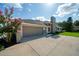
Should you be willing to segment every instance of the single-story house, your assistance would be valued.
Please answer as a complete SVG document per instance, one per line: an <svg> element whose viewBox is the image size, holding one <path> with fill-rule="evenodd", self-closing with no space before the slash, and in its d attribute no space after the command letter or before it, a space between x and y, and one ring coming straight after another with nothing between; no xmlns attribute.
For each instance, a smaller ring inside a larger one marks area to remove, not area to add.
<svg viewBox="0 0 79 59"><path fill-rule="evenodd" d="M22 22L22 25L21 23L20 27L17 32L17 40L18 38L17 42L18 42L22 39L20 38L27 37L35 36L42 35L43 35L50 32L49 31L48 29L50 28L50 26L46 26L45 24L41 22L41 25L39 21L37 25L37 21L36 23Z"/></svg>
<svg viewBox="0 0 79 59"><path fill-rule="evenodd" d="M75 31L79 31L79 26L73 26L73 30Z"/></svg>
<svg viewBox="0 0 79 59"><path fill-rule="evenodd" d="M58 31L58 32L61 31L61 28L57 26L56 26L56 23L54 22L51 23L51 22L48 22L48 21L47 22L46 21L39 21L39 20L23 20L22 24L20 26L17 32L17 42L19 42L21 40L21 38L24 38L24 37L38 36L38 35L44 35L44 34L50 33L52 30L54 32ZM52 27L53 29L51 30ZM53 24L52 24L53 23Z"/></svg>

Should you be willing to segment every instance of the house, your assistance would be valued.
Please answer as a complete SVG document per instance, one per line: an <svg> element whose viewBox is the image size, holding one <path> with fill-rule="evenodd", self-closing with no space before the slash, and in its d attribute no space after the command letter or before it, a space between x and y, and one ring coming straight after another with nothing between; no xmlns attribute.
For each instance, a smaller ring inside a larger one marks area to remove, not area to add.
<svg viewBox="0 0 79 59"><path fill-rule="evenodd" d="M73 30L75 31L79 31L79 26L73 26Z"/></svg>
<svg viewBox="0 0 79 59"><path fill-rule="evenodd" d="M56 26L56 32L62 32L62 27L61 27L57 25Z"/></svg>
<svg viewBox="0 0 79 59"><path fill-rule="evenodd" d="M18 38L17 42L18 42L22 39L20 38L27 37L36 36L43 35L47 34L49 32L48 29L50 26L46 26L42 21L34 20L23 20L22 25L21 23L20 27L17 32L17 40Z"/></svg>
<svg viewBox="0 0 79 59"><path fill-rule="evenodd" d="M20 27L17 32L17 40L18 38L17 42L19 42L21 38L25 37L29 37L34 36L44 35L48 33L52 33L50 32L54 33L58 31L58 32L61 31L59 25L58 27L55 21L56 20L55 17L52 16L51 19L51 23L50 21L46 21L34 20L28 19L24 20L26 19L23 20L21 25L20 26Z"/></svg>

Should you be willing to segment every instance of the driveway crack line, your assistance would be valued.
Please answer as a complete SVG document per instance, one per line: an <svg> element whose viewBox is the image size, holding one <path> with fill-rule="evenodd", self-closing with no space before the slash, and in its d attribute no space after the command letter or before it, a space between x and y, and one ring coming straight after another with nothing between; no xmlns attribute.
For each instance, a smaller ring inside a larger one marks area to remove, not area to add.
<svg viewBox="0 0 79 59"><path fill-rule="evenodd" d="M28 44L33 50L34 51L38 54L39 57L41 55L29 44Z"/></svg>

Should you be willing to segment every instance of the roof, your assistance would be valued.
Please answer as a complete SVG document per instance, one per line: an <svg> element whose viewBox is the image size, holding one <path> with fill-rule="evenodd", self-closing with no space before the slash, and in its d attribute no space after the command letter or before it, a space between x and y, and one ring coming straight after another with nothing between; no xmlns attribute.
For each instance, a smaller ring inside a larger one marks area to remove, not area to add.
<svg viewBox="0 0 79 59"><path fill-rule="evenodd" d="M36 24L45 25L43 21L38 20L26 19L21 20L26 23Z"/></svg>
<svg viewBox="0 0 79 59"><path fill-rule="evenodd" d="M38 20L26 19L21 20L24 22L22 24L30 26L42 27L46 27L48 26L44 23L50 23L47 21L42 21Z"/></svg>
<svg viewBox="0 0 79 59"><path fill-rule="evenodd" d="M48 27L45 25L36 24L26 23L22 23L23 26L28 26L39 27Z"/></svg>

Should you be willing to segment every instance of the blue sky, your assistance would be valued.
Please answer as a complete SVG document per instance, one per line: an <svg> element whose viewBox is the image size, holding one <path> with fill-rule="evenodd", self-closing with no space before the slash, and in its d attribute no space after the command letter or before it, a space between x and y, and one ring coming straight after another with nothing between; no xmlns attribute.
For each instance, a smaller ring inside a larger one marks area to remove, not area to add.
<svg viewBox="0 0 79 59"><path fill-rule="evenodd" d="M13 16L14 18L18 18L19 16L19 18L28 19L35 19L44 21L47 20L45 21L50 20L51 15L52 16L56 17L56 21L59 22L59 21L68 20L66 19L70 16L72 16L74 20L78 20L79 18L79 13L78 15L79 11L79 4L73 3L6 3L8 4L3 3L1 4L0 5L0 10L1 8L3 12L5 8L5 7L9 8L13 6L14 8L14 12Z"/></svg>

